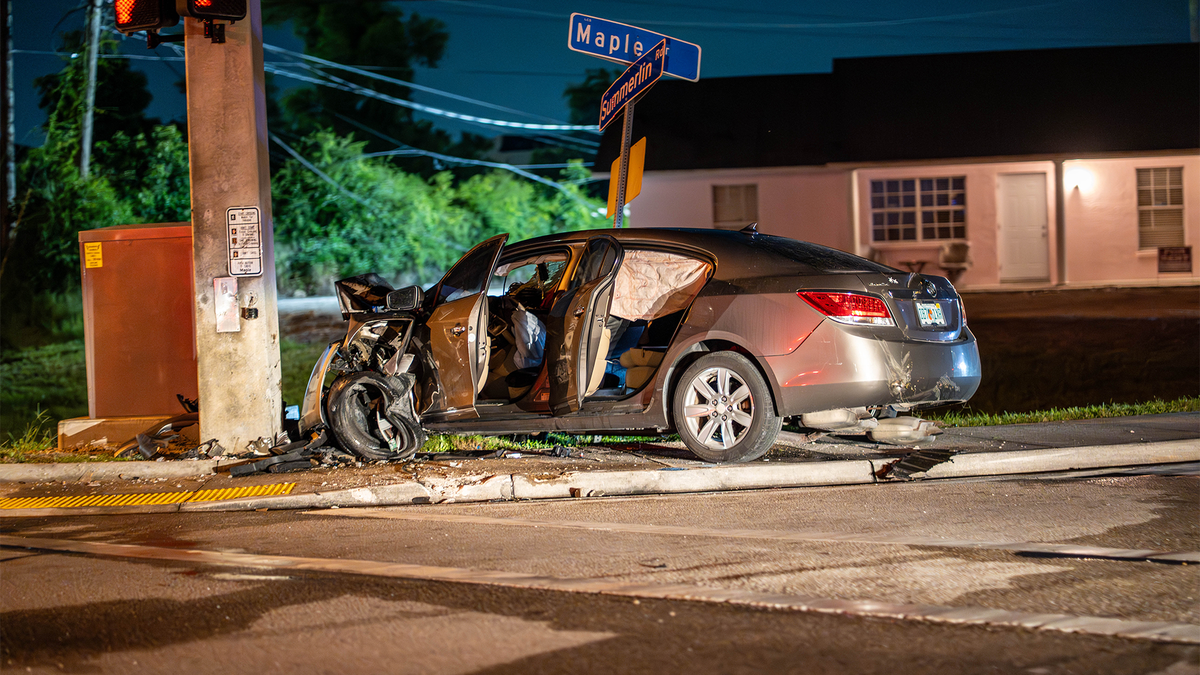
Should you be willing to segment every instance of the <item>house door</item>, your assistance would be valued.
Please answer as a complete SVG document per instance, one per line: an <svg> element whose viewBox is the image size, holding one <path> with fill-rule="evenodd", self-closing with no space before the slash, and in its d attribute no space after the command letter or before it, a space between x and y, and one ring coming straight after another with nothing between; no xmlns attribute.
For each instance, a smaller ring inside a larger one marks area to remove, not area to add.
<svg viewBox="0 0 1200 675"><path fill-rule="evenodd" d="M1042 173L999 175L998 216L999 276L1002 281L1049 280L1048 223L1046 181L1046 174Z"/></svg>

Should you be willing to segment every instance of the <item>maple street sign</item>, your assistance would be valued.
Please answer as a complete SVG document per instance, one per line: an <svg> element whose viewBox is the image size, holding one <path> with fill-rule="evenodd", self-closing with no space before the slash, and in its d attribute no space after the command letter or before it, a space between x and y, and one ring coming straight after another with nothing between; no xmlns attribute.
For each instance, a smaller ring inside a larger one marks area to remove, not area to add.
<svg viewBox="0 0 1200 675"><path fill-rule="evenodd" d="M695 82L699 78L701 50L698 45L638 27L573 12L570 18L568 41L568 49L612 61L629 64L638 59L661 40L667 40L667 53L663 68L664 74Z"/></svg>

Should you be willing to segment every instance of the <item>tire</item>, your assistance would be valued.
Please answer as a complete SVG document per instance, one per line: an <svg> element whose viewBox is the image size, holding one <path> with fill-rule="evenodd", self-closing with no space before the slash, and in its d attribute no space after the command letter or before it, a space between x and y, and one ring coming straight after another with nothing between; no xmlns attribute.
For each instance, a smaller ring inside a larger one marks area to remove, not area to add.
<svg viewBox="0 0 1200 675"><path fill-rule="evenodd" d="M387 377L372 370L340 375L331 385L327 397L327 414L332 433L342 448L368 460L393 460L410 458L424 443L427 438L412 408L411 394L413 379L411 375ZM388 444L380 430L377 415L382 416L392 427L394 446Z"/></svg>
<svg viewBox="0 0 1200 675"><path fill-rule="evenodd" d="M784 421L776 414L769 389L756 367L745 357L735 352L723 351L702 356L685 370L674 392L672 403L672 414L675 428L688 449L704 460L715 463L747 462L762 456L771 449Z"/></svg>

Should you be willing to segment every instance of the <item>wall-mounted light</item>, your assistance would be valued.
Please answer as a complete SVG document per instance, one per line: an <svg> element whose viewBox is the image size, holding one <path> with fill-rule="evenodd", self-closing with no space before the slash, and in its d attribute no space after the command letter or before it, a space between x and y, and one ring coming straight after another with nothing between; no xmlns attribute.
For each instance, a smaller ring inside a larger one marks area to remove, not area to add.
<svg viewBox="0 0 1200 675"><path fill-rule="evenodd" d="M1082 193L1090 192L1094 186L1095 180L1094 174L1088 169L1081 167L1070 168L1066 173L1064 177L1065 187L1069 190L1073 190L1077 189Z"/></svg>

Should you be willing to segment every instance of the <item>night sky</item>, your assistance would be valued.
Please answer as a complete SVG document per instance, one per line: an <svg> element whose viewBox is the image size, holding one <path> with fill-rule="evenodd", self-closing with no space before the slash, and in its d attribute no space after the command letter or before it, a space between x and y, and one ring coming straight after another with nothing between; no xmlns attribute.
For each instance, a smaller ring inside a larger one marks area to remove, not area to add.
<svg viewBox="0 0 1200 675"><path fill-rule="evenodd" d="M919 0L899 3L881 0L835 3L806 0L763 0L735 3L706 0L580 0L568 3L543 0L408 0L395 3L407 11L443 20L450 36L444 59L436 69L417 68L416 83L530 113L526 117L495 111L421 92L413 96L416 101L462 113L522 121L537 121L534 116L565 120L568 114L562 94L565 85L582 80L585 69L616 65L566 49L568 15L578 12L643 27L701 45L701 77L830 72L832 59L845 57L1183 42L1190 40L1187 0L1067 0L1047 3L1034 0ZM40 145L42 116L32 82L35 77L61 68L57 56L38 53L58 49L57 31L81 28L86 18L82 9L64 17L80 0L14 0L14 48L16 71L16 126L18 143ZM185 69L181 61L136 60L133 66L149 75L154 99L149 114L167 120L184 118L185 101L174 85ZM954 84L933 73L896 73L932 93L953 91ZM288 27L266 27L265 42L297 51L301 46ZM167 46L149 52L141 35L124 43L123 52L141 57L176 56ZM498 131L433 117L443 129L495 135Z"/></svg>

